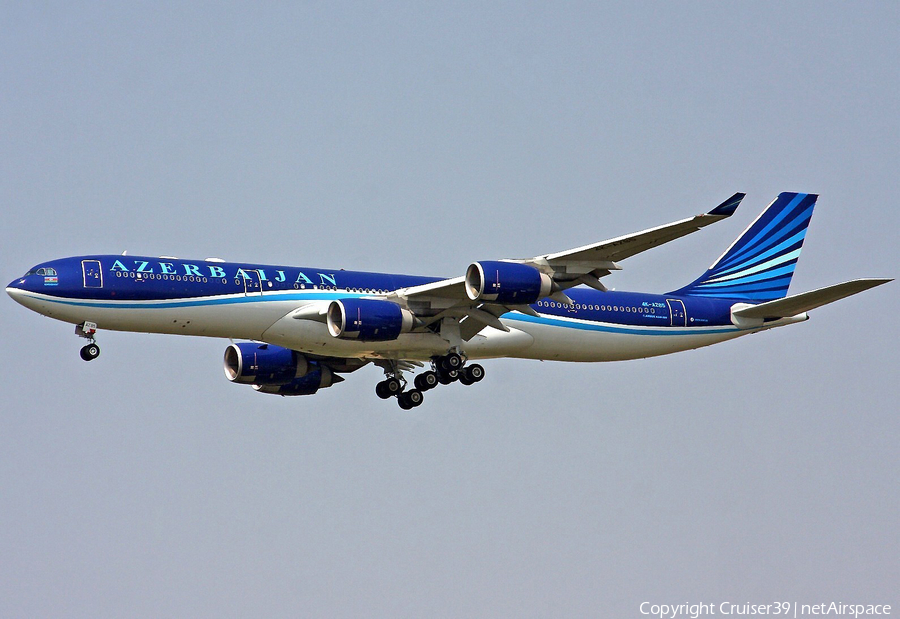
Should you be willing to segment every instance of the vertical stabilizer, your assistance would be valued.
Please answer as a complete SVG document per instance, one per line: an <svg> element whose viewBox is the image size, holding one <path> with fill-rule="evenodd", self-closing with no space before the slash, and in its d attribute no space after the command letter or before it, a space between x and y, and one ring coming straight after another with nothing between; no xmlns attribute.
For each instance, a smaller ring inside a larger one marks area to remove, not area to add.
<svg viewBox="0 0 900 619"><path fill-rule="evenodd" d="M770 301L786 296L818 195L814 194L784 192L780 194L712 266L697 280L685 287L669 293L673 295L724 298L756 303Z"/></svg>

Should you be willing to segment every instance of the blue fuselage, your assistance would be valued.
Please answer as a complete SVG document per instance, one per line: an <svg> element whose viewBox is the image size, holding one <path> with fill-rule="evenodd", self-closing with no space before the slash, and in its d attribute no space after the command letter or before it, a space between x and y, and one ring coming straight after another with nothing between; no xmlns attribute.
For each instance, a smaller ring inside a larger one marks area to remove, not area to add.
<svg viewBox="0 0 900 619"><path fill-rule="evenodd" d="M7 291L20 303L43 314L77 325L88 320L103 329L198 335L262 340L304 352L345 357L400 354L410 358L427 358L446 347L433 333L408 333L391 342L346 342L330 337L321 322L291 319L291 313L306 305L356 297L382 297L399 289L435 282L438 278L329 269L114 255L92 255L45 262L9 284ZM638 358L699 347L758 330L739 327L732 322L732 300L573 288L566 292L575 304L566 304L546 298L530 306L537 315L514 311L500 317L510 332L487 328L465 345L467 354L474 357L510 356L580 361Z"/></svg>

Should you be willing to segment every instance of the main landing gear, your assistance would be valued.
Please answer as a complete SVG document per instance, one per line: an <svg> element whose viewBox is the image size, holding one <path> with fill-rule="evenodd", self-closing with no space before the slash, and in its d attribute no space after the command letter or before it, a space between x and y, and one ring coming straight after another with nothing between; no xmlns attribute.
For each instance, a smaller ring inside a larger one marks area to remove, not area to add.
<svg viewBox="0 0 900 619"><path fill-rule="evenodd" d="M433 389L441 384L447 385L457 381L465 385L470 385L483 380L485 373L484 368L478 364L467 365L465 358L455 352L451 352L446 355L432 357L432 368L416 376L413 381L414 389L406 389L408 382L402 377L402 372L395 362L385 369L386 379L376 384L375 391L379 398L386 399L397 396L399 406L406 411L422 404L424 400L424 392Z"/></svg>
<svg viewBox="0 0 900 619"><path fill-rule="evenodd" d="M95 339L97 328L96 323L86 322L76 325L75 331L76 335L88 339L89 343L81 348L80 353L81 358L85 361L91 361L100 356L100 348Z"/></svg>
<svg viewBox="0 0 900 619"><path fill-rule="evenodd" d="M440 384L449 384L457 380L464 385L470 385L480 381L484 378L485 372L483 367L478 364L474 364L468 365L463 357L455 352L439 357L433 358L434 372Z"/></svg>

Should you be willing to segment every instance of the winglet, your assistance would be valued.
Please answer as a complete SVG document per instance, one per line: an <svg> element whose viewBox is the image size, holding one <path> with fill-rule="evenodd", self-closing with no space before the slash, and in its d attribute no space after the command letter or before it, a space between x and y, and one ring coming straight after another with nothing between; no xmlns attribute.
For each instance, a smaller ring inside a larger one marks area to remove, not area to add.
<svg viewBox="0 0 900 619"><path fill-rule="evenodd" d="M746 194L741 192L738 192L723 202L708 213L709 215L713 215L725 217L729 217L734 213Z"/></svg>

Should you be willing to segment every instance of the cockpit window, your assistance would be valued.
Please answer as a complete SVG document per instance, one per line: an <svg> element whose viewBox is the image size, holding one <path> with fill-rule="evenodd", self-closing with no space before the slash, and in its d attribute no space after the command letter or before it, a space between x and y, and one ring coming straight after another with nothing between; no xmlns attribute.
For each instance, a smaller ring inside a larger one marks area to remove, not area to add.
<svg viewBox="0 0 900 619"><path fill-rule="evenodd" d="M44 276L57 276L57 271L53 268L47 267L43 267L38 269L30 271L26 274L26 276L34 274Z"/></svg>

